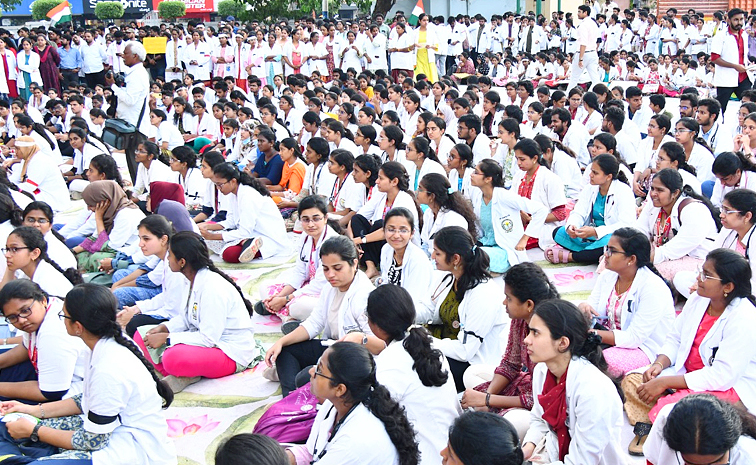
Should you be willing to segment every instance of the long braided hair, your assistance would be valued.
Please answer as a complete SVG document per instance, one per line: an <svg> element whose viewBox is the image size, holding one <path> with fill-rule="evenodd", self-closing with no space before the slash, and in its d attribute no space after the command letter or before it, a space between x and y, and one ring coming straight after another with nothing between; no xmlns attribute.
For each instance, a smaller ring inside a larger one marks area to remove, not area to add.
<svg viewBox="0 0 756 465"><path fill-rule="evenodd" d="M213 272L218 274L231 284L232 284L239 294L249 314L253 315L253 307L251 303L240 288L233 279L217 268L209 256L208 249L201 236L191 231L181 231L171 237L169 246L171 254L178 260L182 259L186 260L186 265L197 271L206 268Z"/></svg>
<svg viewBox="0 0 756 465"><path fill-rule="evenodd" d="M78 322L90 333L101 338L112 338L119 344L125 347L139 359L151 375L155 382L158 394L164 399L163 407L167 408L172 403L174 395L169 386L159 379L154 367L144 356L141 350L128 338L124 335L121 328L116 321L117 300L113 293L106 287L90 283L76 285L67 295L64 302L65 309L70 316L70 323Z"/></svg>
<svg viewBox="0 0 756 465"><path fill-rule="evenodd" d="M48 247L46 240L39 230L30 226L22 226L13 230L10 235L18 237L31 252L35 249L40 249L39 260L43 260L50 264L53 268L59 272L73 285L83 283L83 279L79 271L73 267L63 271L62 267L50 258L47 253Z"/></svg>

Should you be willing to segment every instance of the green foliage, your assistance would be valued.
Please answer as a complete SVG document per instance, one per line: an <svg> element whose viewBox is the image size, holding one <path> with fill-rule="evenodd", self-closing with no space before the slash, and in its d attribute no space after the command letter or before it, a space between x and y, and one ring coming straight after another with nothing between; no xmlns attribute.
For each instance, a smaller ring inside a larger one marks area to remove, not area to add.
<svg viewBox="0 0 756 465"><path fill-rule="evenodd" d="M223 19L229 16L233 16L235 18L239 19L244 11L244 6L240 3L235 0L221 0L218 4L217 8L218 16Z"/></svg>
<svg viewBox="0 0 756 465"><path fill-rule="evenodd" d="M158 10L160 17L168 21L173 21L178 18L185 16L186 12L186 5L184 2L175 0L169 0L167 1L163 1L158 4Z"/></svg>
<svg viewBox="0 0 756 465"><path fill-rule="evenodd" d="M34 20L44 20L48 19L46 15L51 10L60 4L62 0L37 0L32 3L32 16ZM3 8L7 8L7 5L3 0L0 4L2 4ZM20 0L18 3L21 4Z"/></svg>
<svg viewBox="0 0 756 465"><path fill-rule="evenodd" d="M118 19L123 17L124 13L124 7L120 1L106 1L102 2L97 2L95 9L95 14L98 18L103 20L110 19Z"/></svg>
<svg viewBox="0 0 756 465"><path fill-rule="evenodd" d="M239 18L246 21L253 20L277 19L281 17L289 17L293 13L289 10L290 0L242 0L242 6L243 12Z"/></svg>

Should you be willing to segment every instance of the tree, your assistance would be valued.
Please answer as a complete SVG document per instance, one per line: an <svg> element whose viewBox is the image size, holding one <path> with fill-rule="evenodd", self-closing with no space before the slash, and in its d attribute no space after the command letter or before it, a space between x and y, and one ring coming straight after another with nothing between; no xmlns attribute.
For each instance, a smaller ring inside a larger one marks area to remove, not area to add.
<svg viewBox="0 0 756 465"><path fill-rule="evenodd" d="M124 13L124 9L123 4L119 1L103 1L97 3L95 9L95 14L98 18L102 20L113 19L118 19L123 17Z"/></svg>
<svg viewBox="0 0 756 465"><path fill-rule="evenodd" d="M224 19L229 16L232 16L237 19L241 17L244 12L244 6L240 3L235 0L222 0L218 3L217 8L218 16Z"/></svg>
<svg viewBox="0 0 756 465"><path fill-rule="evenodd" d="M32 16L34 20L47 20L47 13L61 3L61 0L37 0L32 3L31 7L32 11ZM2 4L3 8L8 8L4 1L0 0L0 4ZM18 4L22 3L19 0Z"/></svg>
<svg viewBox="0 0 756 465"><path fill-rule="evenodd" d="M186 5L184 2L175 0L169 0L167 1L163 1L158 4L158 10L160 17L170 22L175 20L186 15Z"/></svg>
<svg viewBox="0 0 756 465"><path fill-rule="evenodd" d="M241 16L241 20L263 20L271 18L276 19L281 17L290 15L290 0L243 0L244 11Z"/></svg>
<svg viewBox="0 0 756 465"><path fill-rule="evenodd" d="M372 15L374 17L379 14L384 16L385 19L387 13L388 13L395 4L396 0L376 0Z"/></svg>

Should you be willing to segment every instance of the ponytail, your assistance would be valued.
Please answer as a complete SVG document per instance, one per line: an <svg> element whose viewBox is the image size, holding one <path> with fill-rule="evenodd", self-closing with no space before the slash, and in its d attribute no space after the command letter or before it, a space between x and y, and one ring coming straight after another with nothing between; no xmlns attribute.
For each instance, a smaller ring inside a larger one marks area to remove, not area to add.
<svg viewBox="0 0 756 465"><path fill-rule="evenodd" d="M251 187L263 196L270 197L270 193L265 185L262 184L258 179L252 178L249 174L244 171L239 170L233 163L223 162L213 167L213 173L214 175L227 181L236 180L239 185L245 185Z"/></svg>

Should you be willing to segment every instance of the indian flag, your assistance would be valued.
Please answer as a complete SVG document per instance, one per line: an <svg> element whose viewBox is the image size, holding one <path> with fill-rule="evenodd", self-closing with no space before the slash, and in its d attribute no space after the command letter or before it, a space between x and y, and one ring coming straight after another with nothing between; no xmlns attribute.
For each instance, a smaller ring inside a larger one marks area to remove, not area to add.
<svg viewBox="0 0 756 465"><path fill-rule="evenodd" d="M61 3L47 13L47 17L51 19L51 26L59 23L68 22L72 21L72 15L70 5L67 0Z"/></svg>
<svg viewBox="0 0 756 465"><path fill-rule="evenodd" d="M412 26L417 26L419 19L420 15L425 12L422 0L418 0L416 5L413 9L410 17L408 23Z"/></svg>

